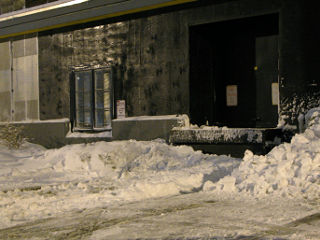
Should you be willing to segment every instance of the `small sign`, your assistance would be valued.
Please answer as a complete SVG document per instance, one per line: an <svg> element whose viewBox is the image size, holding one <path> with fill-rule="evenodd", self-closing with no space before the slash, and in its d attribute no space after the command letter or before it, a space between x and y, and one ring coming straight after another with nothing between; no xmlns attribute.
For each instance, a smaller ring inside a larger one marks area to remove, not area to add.
<svg viewBox="0 0 320 240"><path fill-rule="evenodd" d="M272 83L272 105L278 105L279 101L279 84L277 83Z"/></svg>
<svg viewBox="0 0 320 240"><path fill-rule="evenodd" d="M124 119L125 117L125 100L117 100L116 105L117 103L117 119Z"/></svg>
<svg viewBox="0 0 320 240"><path fill-rule="evenodd" d="M228 85L226 88L226 102L227 106L237 106L238 104L238 99L237 101L238 96L237 89L237 85Z"/></svg>

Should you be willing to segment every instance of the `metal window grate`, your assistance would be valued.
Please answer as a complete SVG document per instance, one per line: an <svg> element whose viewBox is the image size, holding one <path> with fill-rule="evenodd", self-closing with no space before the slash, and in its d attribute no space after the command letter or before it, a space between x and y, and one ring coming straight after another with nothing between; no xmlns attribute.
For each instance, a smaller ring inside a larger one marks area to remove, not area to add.
<svg viewBox="0 0 320 240"><path fill-rule="evenodd" d="M111 72L109 68L105 69L92 69L86 70L76 71L74 75L75 87L74 97L75 101L74 103L75 115L74 125L76 130L98 130L111 129L112 109L112 97L111 76Z"/></svg>

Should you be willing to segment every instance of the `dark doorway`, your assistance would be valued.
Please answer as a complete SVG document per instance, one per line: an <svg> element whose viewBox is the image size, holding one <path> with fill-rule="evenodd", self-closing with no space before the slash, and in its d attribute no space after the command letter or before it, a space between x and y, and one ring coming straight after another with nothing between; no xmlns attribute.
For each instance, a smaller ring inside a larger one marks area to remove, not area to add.
<svg viewBox="0 0 320 240"><path fill-rule="evenodd" d="M222 22L190 27L190 119L193 124L202 125L206 124L219 126L238 127L276 127L278 118L278 14L269 15Z"/></svg>

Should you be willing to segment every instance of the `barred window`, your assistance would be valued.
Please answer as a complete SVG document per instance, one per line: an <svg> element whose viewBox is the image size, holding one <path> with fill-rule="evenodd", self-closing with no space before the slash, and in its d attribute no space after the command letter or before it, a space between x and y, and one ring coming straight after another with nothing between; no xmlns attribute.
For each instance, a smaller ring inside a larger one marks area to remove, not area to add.
<svg viewBox="0 0 320 240"><path fill-rule="evenodd" d="M88 70L76 71L74 73L75 82L74 86L75 90L74 95L74 113L75 111L74 128L76 130L96 130L111 129L111 124L112 112L111 75L112 75L110 69L104 68L106 69L92 69Z"/></svg>

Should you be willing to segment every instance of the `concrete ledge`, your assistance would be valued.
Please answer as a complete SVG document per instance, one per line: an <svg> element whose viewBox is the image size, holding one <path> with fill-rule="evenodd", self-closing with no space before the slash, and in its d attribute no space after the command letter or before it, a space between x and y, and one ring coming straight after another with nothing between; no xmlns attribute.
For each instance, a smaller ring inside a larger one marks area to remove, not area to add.
<svg viewBox="0 0 320 240"><path fill-rule="evenodd" d="M60 147L66 144L66 141L65 137L69 130L69 119L61 119L57 120L41 121L19 122L13 122L9 124L19 126L23 126L22 135L27 137L29 142L39 144L47 148L53 148ZM7 123L1 123L0 128L5 126Z"/></svg>
<svg viewBox="0 0 320 240"><path fill-rule="evenodd" d="M182 115L168 115L166 116L151 116L131 117L123 119L114 119L112 122L112 130L113 140L126 140L133 139L145 141L152 140L157 138L161 138L169 141L170 132L172 128L184 126L186 118L186 116Z"/></svg>
<svg viewBox="0 0 320 240"><path fill-rule="evenodd" d="M206 127L202 129L172 129L170 136L170 142L175 143L206 143L215 144L213 143L222 144L228 143L239 144L246 144L250 143L251 144L256 143L261 144L264 140L264 131L260 129L231 128L222 128Z"/></svg>
<svg viewBox="0 0 320 240"><path fill-rule="evenodd" d="M112 133L111 129L109 130L98 132L93 132L88 133L84 132L68 132L68 134L66 136L66 144L71 144L88 143L100 141L111 141L112 139Z"/></svg>
<svg viewBox="0 0 320 240"><path fill-rule="evenodd" d="M281 143L283 133L281 129L268 129L234 128L204 127L202 128L174 128L170 134L169 142L175 145L187 145L191 146L196 150L200 150L205 153L222 154L227 154L236 157L242 157L245 150L248 149L252 151L256 154L265 154L275 146Z"/></svg>
<svg viewBox="0 0 320 240"><path fill-rule="evenodd" d="M63 146L67 144L87 143L99 141L126 140L134 139L137 140L151 140L159 138L165 139L167 142L169 139L171 128L185 126L185 122L187 118L185 115L175 116L177 115L168 115L166 116L149 116L133 117L122 119L116 119L112 121L112 129L106 131L89 133L83 132L75 132L71 133L69 123L69 119L45 120L18 122L11 122L12 125L23 126L22 135L28 138L30 142L42 145L47 148L55 148ZM5 126L7 123L0 123L0 128Z"/></svg>

